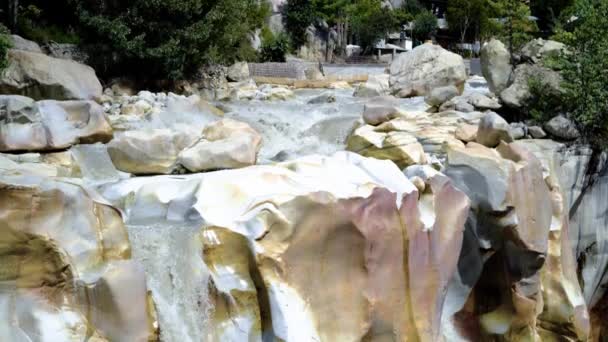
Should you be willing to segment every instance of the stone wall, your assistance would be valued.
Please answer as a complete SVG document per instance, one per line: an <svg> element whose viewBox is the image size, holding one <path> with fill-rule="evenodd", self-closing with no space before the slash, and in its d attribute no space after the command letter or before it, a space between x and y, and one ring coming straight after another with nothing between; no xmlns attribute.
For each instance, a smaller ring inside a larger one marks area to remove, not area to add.
<svg viewBox="0 0 608 342"><path fill-rule="evenodd" d="M250 63L249 66L250 76L255 77L266 77L289 78L302 80L307 79L307 70L313 70L319 67L316 63Z"/></svg>

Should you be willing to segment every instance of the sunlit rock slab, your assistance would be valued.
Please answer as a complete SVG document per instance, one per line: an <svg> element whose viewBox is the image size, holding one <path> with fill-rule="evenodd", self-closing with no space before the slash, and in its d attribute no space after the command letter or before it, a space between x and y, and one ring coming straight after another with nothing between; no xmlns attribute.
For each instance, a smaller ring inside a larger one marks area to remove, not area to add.
<svg viewBox="0 0 608 342"><path fill-rule="evenodd" d="M120 213L79 186L69 183L33 176L0 176L0 276L2 284L0 291L1 340L10 341L81 341L89 338L100 341L133 341L154 340L156 335L154 309L147 292L143 269L137 264L130 260L130 246Z"/></svg>
<svg viewBox="0 0 608 342"><path fill-rule="evenodd" d="M204 220L201 236L204 242L204 257L211 275L211 297L215 307L211 319L213 341L259 340L268 337L288 341L383 340L387 338L435 340L439 337L442 308L448 282L456 268L469 201L465 195L454 188L446 177L438 174L427 180L426 190L422 195L393 163L342 152L330 157L312 156L278 164L184 176L162 176L132 179L99 188L103 196L123 210L128 222L165 219L174 220Z"/></svg>

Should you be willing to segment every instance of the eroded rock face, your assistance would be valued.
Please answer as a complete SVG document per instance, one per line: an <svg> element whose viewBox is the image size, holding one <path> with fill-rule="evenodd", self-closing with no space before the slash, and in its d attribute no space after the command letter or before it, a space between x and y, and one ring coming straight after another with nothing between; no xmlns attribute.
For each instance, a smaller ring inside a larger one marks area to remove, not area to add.
<svg viewBox="0 0 608 342"><path fill-rule="evenodd" d="M517 141L517 144L523 146L534 153L543 163L544 167L556 176L565 195L564 202L569 214L570 236L571 245L578 264L577 272L584 292L585 301L591 310L602 305L602 300L606 298L606 286L608 282L608 278L604 270L608 268L608 237L605 229L608 225L608 217L605 211L605 203L603 199L608 193L608 165L605 153L594 154L591 148L578 145L568 146L554 141L534 139Z"/></svg>
<svg viewBox="0 0 608 342"><path fill-rule="evenodd" d="M437 340L439 336L443 300L448 282L455 270L468 208L467 197L452 186L446 177L438 173L426 179L424 193L419 193L394 164L347 153L339 153L332 157L309 157L272 166L257 166L236 170L215 172L168 179L135 179L107 187L103 196L123 205L129 220L157 217L187 218L196 213L206 222L200 234L206 243L205 260L211 272L212 294L217 310L212 315L210 341L241 340L258 340L260 336L288 341L314 340L335 341L368 339L376 342L388 338L400 340ZM121 199L128 193L132 200L126 202Z"/></svg>
<svg viewBox="0 0 608 342"><path fill-rule="evenodd" d="M560 336L578 340L586 340L590 333L589 317L584 299L578 283L568 235L568 211L557 178L549 173L544 173L540 161L529 152L513 143L509 145L502 143L494 150L475 144L469 144L466 149L449 149L445 172L457 187L465 192L471 200L471 212L466 227L463 251L460 257L458 276L454 278L443 317L449 317L448 312L455 313L451 321L446 321L444 334L450 338L483 339L493 335L512 340L554 339Z"/></svg>
<svg viewBox="0 0 608 342"><path fill-rule="evenodd" d="M461 93L467 78L466 69L463 59L458 55L443 49L439 46L428 43L417 47L411 51L406 53L401 54L390 64L390 82L391 92L400 97L423 96L429 93L435 88L452 85L457 87Z"/></svg>
<svg viewBox="0 0 608 342"><path fill-rule="evenodd" d="M4 285L0 291L0 339L7 341L33 340L42 341L80 341L90 339L98 341L144 341L157 339L155 312L147 292L143 269L130 259L130 246L120 214L112 207L94 198L77 185L29 175L25 176L0 176L0 266L2 270L1 280Z"/></svg>
<svg viewBox="0 0 608 342"><path fill-rule="evenodd" d="M106 142L112 139L113 131L104 114L103 107L92 101L58 101L50 100L35 102L31 99L19 96L0 96L0 151L4 152L11 151L40 151L61 149L66 148L78 143Z"/></svg>
<svg viewBox="0 0 608 342"><path fill-rule="evenodd" d="M10 50L8 54L9 65L0 79L0 93L7 94L18 94L41 100L47 99L64 100L90 100L102 95L102 87L93 69L88 66L69 60L54 58L39 53L17 50Z"/></svg>

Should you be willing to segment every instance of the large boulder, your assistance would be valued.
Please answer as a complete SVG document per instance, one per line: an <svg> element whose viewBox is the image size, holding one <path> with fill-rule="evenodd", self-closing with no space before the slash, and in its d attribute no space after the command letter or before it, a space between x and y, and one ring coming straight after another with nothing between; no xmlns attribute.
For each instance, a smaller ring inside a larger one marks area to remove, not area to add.
<svg viewBox="0 0 608 342"><path fill-rule="evenodd" d="M106 142L112 139L113 131L104 114L103 107L92 101L58 101L50 100L35 102L31 99L20 96L12 95L10 96L0 96L0 151L40 151L61 149L66 148L78 143L85 143Z"/></svg>
<svg viewBox="0 0 608 342"><path fill-rule="evenodd" d="M482 47L480 59L482 69L482 73L486 80L491 91L498 94L508 87L513 73L513 66L512 68L510 53L502 42L496 39L492 39Z"/></svg>
<svg viewBox="0 0 608 342"><path fill-rule="evenodd" d="M448 51L437 45L429 43L417 47L410 51L399 55L390 65L390 85L392 93L396 94L400 97L423 96L429 93L435 88L452 85L458 87L460 94L464 90L464 86L467 76L466 68L462 57L454 53Z"/></svg>
<svg viewBox="0 0 608 342"><path fill-rule="evenodd" d="M544 127L547 132L554 137L560 140L574 140L580 137L580 133L577 128L575 124L569 119L562 115L558 115L553 118L544 124Z"/></svg>
<svg viewBox="0 0 608 342"><path fill-rule="evenodd" d="M380 74L378 75L369 75L368 80L365 82L358 85L354 92L353 96L358 97L369 97L384 96L389 94L389 74Z"/></svg>
<svg viewBox="0 0 608 342"><path fill-rule="evenodd" d="M37 53L44 53L40 46L36 43L36 42L25 39L17 35L11 35L12 47L12 49L16 50L27 51Z"/></svg>
<svg viewBox="0 0 608 342"><path fill-rule="evenodd" d="M146 130L128 131L118 134L108 145L108 152L116 168L122 171L137 174L169 174L177 170L177 159L180 152L190 146L201 137L193 131L175 131L168 129L155 129L153 130Z"/></svg>
<svg viewBox="0 0 608 342"><path fill-rule="evenodd" d="M438 107L449 100L459 95L458 89L454 86L450 85L450 86L441 87L433 89L425 98L425 102L431 106Z"/></svg>
<svg viewBox="0 0 608 342"><path fill-rule="evenodd" d="M531 80L537 80L541 82L546 89L544 90L549 93L558 94L562 92L561 85L562 80L560 74L557 72L539 65L523 64L517 66L514 72L513 81L508 87L500 93L500 99L505 105L511 108L518 109L524 107L533 95L530 90L529 84Z"/></svg>
<svg viewBox="0 0 608 342"><path fill-rule="evenodd" d="M540 62L546 58L557 57L566 50L566 46L562 43L550 40L546 40L539 38L531 41L526 44L521 50L521 55L522 59L536 63Z"/></svg>
<svg viewBox="0 0 608 342"><path fill-rule="evenodd" d="M250 73L249 68L247 62L238 62L227 68L227 74L226 76L228 80L234 82L238 82L246 80L250 77Z"/></svg>
<svg viewBox="0 0 608 342"><path fill-rule="evenodd" d="M254 165L257 159L257 154L261 146L261 136L252 128L248 124L229 119L223 119L206 127L203 131L203 139L199 141L192 146L182 151L179 155L179 163L192 172L197 172L221 169L230 169L244 167Z"/></svg>
<svg viewBox="0 0 608 342"><path fill-rule="evenodd" d="M155 311L148 291L144 269L131 258L131 247L121 214L98 196L75 184L31 175L22 176L0 176L0 266L3 286L0 292L0 341L39 341L44 342L67 341L151 341L159 339Z"/></svg>
<svg viewBox="0 0 608 342"><path fill-rule="evenodd" d="M383 96L379 97L376 97L367 102L364 106L364 110L362 116L363 119L366 124L377 125L395 118L401 116L402 112L399 108L399 104L394 97L387 96Z"/></svg>
<svg viewBox="0 0 608 342"><path fill-rule="evenodd" d="M497 114L493 112L487 112L480 122L478 128L476 139L477 142L488 147L495 147L503 141L509 143L514 140L511 134L511 128L507 121Z"/></svg>
<svg viewBox="0 0 608 342"><path fill-rule="evenodd" d="M66 100L91 100L102 95L102 86L91 67L69 60L54 58L38 53L16 50L9 50L8 55L9 65L0 78L0 94L18 94L41 100L45 99Z"/></svg>

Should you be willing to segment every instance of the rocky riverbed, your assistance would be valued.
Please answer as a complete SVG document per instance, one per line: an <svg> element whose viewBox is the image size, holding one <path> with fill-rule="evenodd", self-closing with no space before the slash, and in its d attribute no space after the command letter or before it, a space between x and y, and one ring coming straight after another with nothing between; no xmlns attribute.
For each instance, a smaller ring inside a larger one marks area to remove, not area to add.
<svg viewBox="0 0 608 342"><path fill-rule="evenodd" d="M0 83L0 134L0 341L382 341L599 340L605 338L608 271L607 156L577 142L577 132L564 117L541 128L529 122L509 123L498 114L506 101L489 90L505 79L495 74L489 88L483 77L467 77L461 57L427 44L399 57L385 74L383 68L356 69L369 75L361 85L330 81L325 89L307 89L256 83L238 70L211 91L191 91L184 95L138 91L114 86L103 90L91 69L71 61L47 61L50 57L35 52L13 51L10 56L18 63ZM41 75L46 65L73 70ZM328 73L348 75L354 70L333 68ZM515 82L501 87L521 95Z"/></svg>

